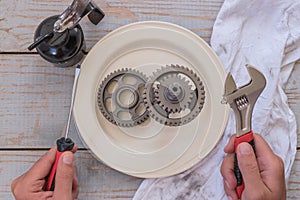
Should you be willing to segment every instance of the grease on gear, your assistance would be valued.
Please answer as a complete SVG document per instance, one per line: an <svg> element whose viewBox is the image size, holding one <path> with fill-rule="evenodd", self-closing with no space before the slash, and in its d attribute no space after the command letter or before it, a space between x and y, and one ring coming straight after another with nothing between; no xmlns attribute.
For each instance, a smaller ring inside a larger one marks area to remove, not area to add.
<svg viewBox="0 0 300 200"><path fill-rule="evenodd" d="M155 96L158 103L166 112L170 113L174 113L179 112L186 109L191 101L193 96L192 85L190 85L188 81L184 78L179 76L175 73L171 73L173 74L167 75L162 77L158 84L156 89L154 89L155 93Z"/></svg>
<svg viewBox="0 0 300 200"><path fill-rule="evenodd" d="M188 123L198 116L201 111L202 110L205 98L205 93L203 84L199 77L191 70L186 67L177 65L170 65L156 71L150 79L146 84L143 96L145 104L152 118L161 123L168 126L178 126L183 125ZM188 109L188 113L184 113L183 111L187 111ZM194 88L190 87L192 84Z"/></svg>
<svg viewBox="0 0 300 200"><path fill-rule="evenodd" d="M111 73L105 77L100 86L98 90L97 100L99 109L105 118L112 123L121 127L131 127L139 124L145 121L149 116L148 112L144 104L142 96L145 84L147 79L145 75L138 71L133 69L120 69Z"/></svg>

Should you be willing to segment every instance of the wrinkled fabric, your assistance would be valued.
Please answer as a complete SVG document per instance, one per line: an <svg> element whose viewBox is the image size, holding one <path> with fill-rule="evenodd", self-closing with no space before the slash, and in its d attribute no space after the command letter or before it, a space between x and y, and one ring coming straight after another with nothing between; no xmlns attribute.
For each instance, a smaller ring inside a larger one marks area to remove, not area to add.
<svg viewBox="0 0 300 200"><path fill-rule="evenodd" d="M214 24L211 42L212 47L219 57L225 68L226 72L231 72L238 86L248 83L250 79L244 64L250 64L254 66L265 75L267 82L266 87L256 103L253 113L252 124L253 131L261 134L269 144L275 153L283 159L285 166L285 176L287 181L295 158L297 137L295 116L288 106L287 99L284 88L296 62L300 57L300 2L295 0L225 0ZM220 173L220 167L225 154L223 150L231 135L235 133L235 120L232 111L231 111L228 123L222 139L210 154L203 160L195 166L179 175L157 179L145 179L142 183L134 196L134 200L171 200L228 199L223 188L223 179Z"/></svg>

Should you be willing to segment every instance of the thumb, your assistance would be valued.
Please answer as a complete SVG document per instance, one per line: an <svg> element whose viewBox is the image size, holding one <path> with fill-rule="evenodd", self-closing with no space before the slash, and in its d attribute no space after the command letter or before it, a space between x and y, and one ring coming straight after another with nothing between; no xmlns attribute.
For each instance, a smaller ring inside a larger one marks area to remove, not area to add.
<svg viewBox="0 0 300 200"><path fill-rule="evenodd" d="M260 173L255 154L254 153L253 149L250 144L244 142L240 144L239 144L237 148L237 154L238 164L243 177L243 179L245 186L245 190L250 191L256 191L258 187L259 188L265 187L264 186L264 185L260 175Z"/></svg>
<svg viewBox="0 0 300 200"><path fill-rule="evenodd" d="M55 160L56 149L54 148L52 148L37 161L31 168L27 173L28 177L30 177L34 180L38 180L43 179L48 175Z"/></svg>
<svg viewBox="0 0 300 200"><path fill-rule="evenodd" d="M68 151L63 153L59 161L56 174L55 181L54 199L66 200L70 200L73 199L72 194L72 187L73 179L75 171L74 170L74 156L72 152Z"/></svg>

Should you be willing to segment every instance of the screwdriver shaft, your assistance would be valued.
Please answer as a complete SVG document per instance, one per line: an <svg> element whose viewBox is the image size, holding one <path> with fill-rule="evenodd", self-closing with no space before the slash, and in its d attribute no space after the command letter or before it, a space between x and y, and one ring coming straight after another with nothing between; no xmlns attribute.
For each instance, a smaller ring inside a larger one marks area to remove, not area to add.
<svg viewBox="0 0 300 200"><path fill-rule="evenodd" d="M71 119L74 103L74 99L76 91L78 79L80 71L80 65L77 65L76 69L75 70L75 74L73 86L71 100L71 102L69 110L68 118L66 127L64 137L67 138L68 138L69 131Z"/></svg>

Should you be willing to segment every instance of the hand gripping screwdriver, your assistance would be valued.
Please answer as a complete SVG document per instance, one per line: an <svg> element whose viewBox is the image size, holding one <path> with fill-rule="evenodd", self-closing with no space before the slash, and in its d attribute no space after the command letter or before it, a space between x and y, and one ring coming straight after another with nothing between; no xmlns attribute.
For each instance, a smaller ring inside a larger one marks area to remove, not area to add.
<svg viewBox="0 0 300 200"><path fill-rule="evenodd" d="M80 71L80 65L76 66L75 75L72 92L71 103L69 111L67 124L66 127L64 134L64 136L60 138L56 141L57 149L56 154L56 158L49 175L48 176L45 188L46 191L54 191L55 185L55 179L56 171L58 164L58 162L63 152L72 150L74 146L74 142L68 137L71 119L74 102L74 99L77 86L77 83Z"/></svg>

